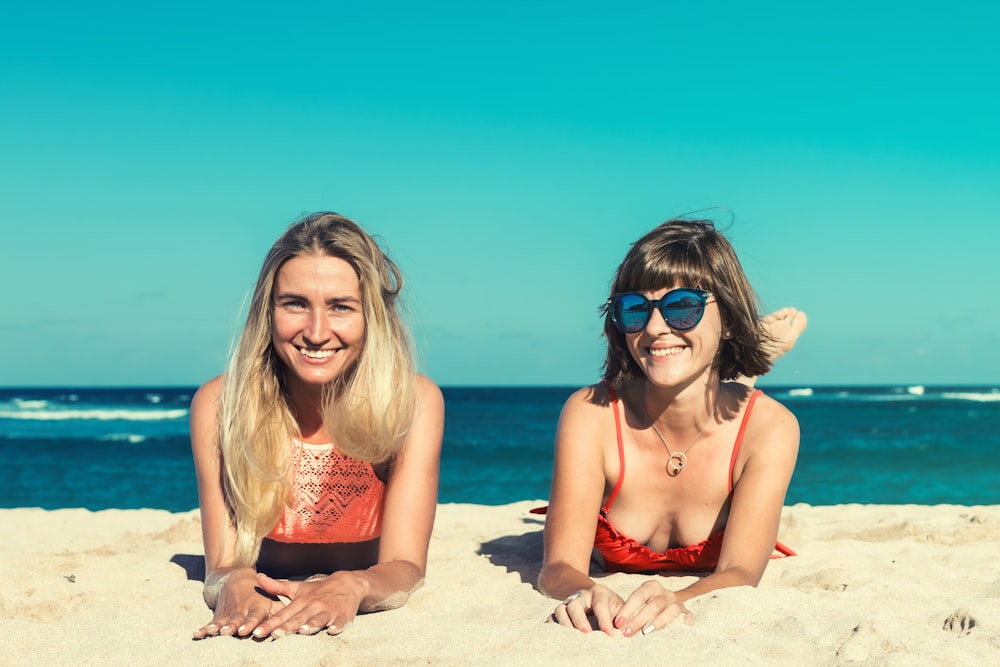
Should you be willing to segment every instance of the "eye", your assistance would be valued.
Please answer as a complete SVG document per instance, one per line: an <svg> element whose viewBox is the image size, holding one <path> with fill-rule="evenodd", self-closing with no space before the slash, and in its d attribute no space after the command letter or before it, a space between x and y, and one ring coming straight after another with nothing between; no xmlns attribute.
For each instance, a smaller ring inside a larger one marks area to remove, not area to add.
<svg viewBox="0 0 1000 667"><path fill-rule="evenodd" d="M336 301L330 304L330 311L334 314L341 316L346 316L358 312L358 305L349 301Z"/></svg>
<svg viewBox="0 0 1000 667"><path fill-rule="evenodd" d="M283 309L291 311L298 311L307 309L305 303L297 299L286 299L280 301L278 305Z"/></svg>

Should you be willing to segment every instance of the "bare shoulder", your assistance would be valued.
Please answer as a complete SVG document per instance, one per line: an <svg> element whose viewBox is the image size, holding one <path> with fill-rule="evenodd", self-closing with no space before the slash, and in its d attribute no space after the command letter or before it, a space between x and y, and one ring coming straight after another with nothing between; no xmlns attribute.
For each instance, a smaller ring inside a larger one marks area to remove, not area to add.
<svg viewBox="0 0 1000 667"><path fill-rule="evenodd" d="M196 450L200 447L207 447L213 450L217 445L215 434L219 421L219 408L224 379L221 375L208 381L197 390L192 399L190 409L190 428L192 445Z"/></svg>
<svg viewBox="0 0 1000 667"><path fill-rule="evenodd" d="M206 382L198 388L193 397L191 402L192 410L208 407L213 407L217 404L222 392L224 377L223 375L219 375Z"/></svg>
<svg viewBox="0 0 1000 667"><path fill-rule="evenodd" d="M786 407L776 400L764 394L757 397L753 407L753 411L747 423L746 438L747 443L754 443L758 446L770 449L774 447L787 450L793 453L797 452L799 441L799 426L795 415Z"/></svg>
<svg viewBox="0 0 1000 667"><path fill-rule="evenodd" d="M420 374L416 374L416 391L418 399L422 402L438 402L443 403L443 396L439 386L429 378Z"/></svg>
<svg viewBox="0 0 1000 667"><path fill-rule="evenodd" d="M610 409L611 403L611 394L607 386L603 384L595 384L580 389L571 394L564 404L562 411L562 418L570 417L584 419L596 419Z"/></svg>
<svg viewBox="0 0 1000 667"><path fill-rule="evenodd" d="M614 421L611 415L612 404L610 390L603 383L582 388L574 392L565 402L560 415L557 430L557 450L566 447L591 449L595 443L607 441L608 433L614 429Z"/></svg>

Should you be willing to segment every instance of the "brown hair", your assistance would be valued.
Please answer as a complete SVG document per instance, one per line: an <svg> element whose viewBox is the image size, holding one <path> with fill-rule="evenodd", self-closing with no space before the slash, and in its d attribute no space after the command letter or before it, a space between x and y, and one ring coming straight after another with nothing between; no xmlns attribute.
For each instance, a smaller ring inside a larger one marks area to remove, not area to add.
<svg viewBox="0 0 1000 667"><path fill-rule="evenodd" d="M765 374L771 368L771 360L765 348L768 339L760 323L758 312L758 300L729 241L707 220L672 219L661 224L634 243L618 268L611 286L610 295L633 291L653 291L668 287L689 287L707 290L713 294L719 308L724 329L731 332L731 338L721 340L717 364L720 380L730 380L740 376L755 376ZM611 323L610 300L602 306L607 351L604 366L604 380L614 387L619 387L626 382L644 375L626 347L625 335Z"/></svg>

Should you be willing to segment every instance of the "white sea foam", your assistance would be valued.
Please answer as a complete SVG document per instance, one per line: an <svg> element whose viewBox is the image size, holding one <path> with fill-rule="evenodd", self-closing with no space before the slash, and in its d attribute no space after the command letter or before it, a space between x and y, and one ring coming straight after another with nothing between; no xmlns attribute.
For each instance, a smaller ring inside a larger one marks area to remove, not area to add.
<svg viewBox="0 0 1000 667"><path fill-rule="evenodd" d="M0 419L13 419L47 421L90 420L111 421L142 421L146 422L175 420L187 417L188 409L135 410L123 409L58 410L42 411L13 411L0 409Z"/></svg>
<svg viewBox="0 0 1000 667"><path fill-rule="evenodd" d="M814 392L812 388L798 388L796 389L792 389L788 392L790 396L803 397L807 397L812 396Z"/></svg>
<svg viewBox="0 0 1000 667"><path fill-rule="evenodd" d="M946 399L975 401L980 402L1000 402L1000 392L995 390L991 392L946 392L942 393L942 397Z"/></svg>
<svg viewBox="0 0 1000 667"><path fill-rule="evenodd" d="M128 442L133 444L137 444L145 441L146 437L138 434L124 433L118 433L112 434L100 438L101 441L124 442Z"/></svg>
<svg viewBox="0 0 1000 667"><path fill-rule="evenodd" d="M48 401L44 400L26 400L17 398L13 398L12 401L19 408L23 410L40 410L46 408L48 405Z"/></svg>
<svg viewBox="0 0 1000 667"><path fill-rule="evenodd" d="M924 386L920 385L916 385L907 387L907 392L912 395L920 396L924 395L925 391Z"/></svg>
<svg viewBox="0 0 1000 667"><path fill-rule="evenodd" d="M162 398L159 394L151 393L144 395L148 402L155 404L161 403Z"/></svg>

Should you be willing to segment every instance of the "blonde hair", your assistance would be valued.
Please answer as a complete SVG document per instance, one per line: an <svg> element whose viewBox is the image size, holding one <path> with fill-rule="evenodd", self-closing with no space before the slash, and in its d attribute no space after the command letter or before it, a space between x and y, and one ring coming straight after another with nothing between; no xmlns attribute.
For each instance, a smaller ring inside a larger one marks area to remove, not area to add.
<svg viewBox="0 0 1000 667"><path fill-rule="evenodd" d="M256 562L262 539L278 522L290 492L288 476L291 440L300 434L290 408L285 387L286 367L273 348L272 335L274 285L279 271L286 261L298 256L323 255L343 259L353 267L360 281L365 328L363 349L355 366L324 388L322 410L326 427L339 450L353 457L372 462L386 461L398 451L412 421L415 403L415 373L411 342L395 303L404 283L399 270L374 240L353 221L333 213L315 213L291 225L270 249L258 276L247 318L225 374L221 403L220 438L222 481L227 507L237 535L235 566L248 566Z"/></svg>

